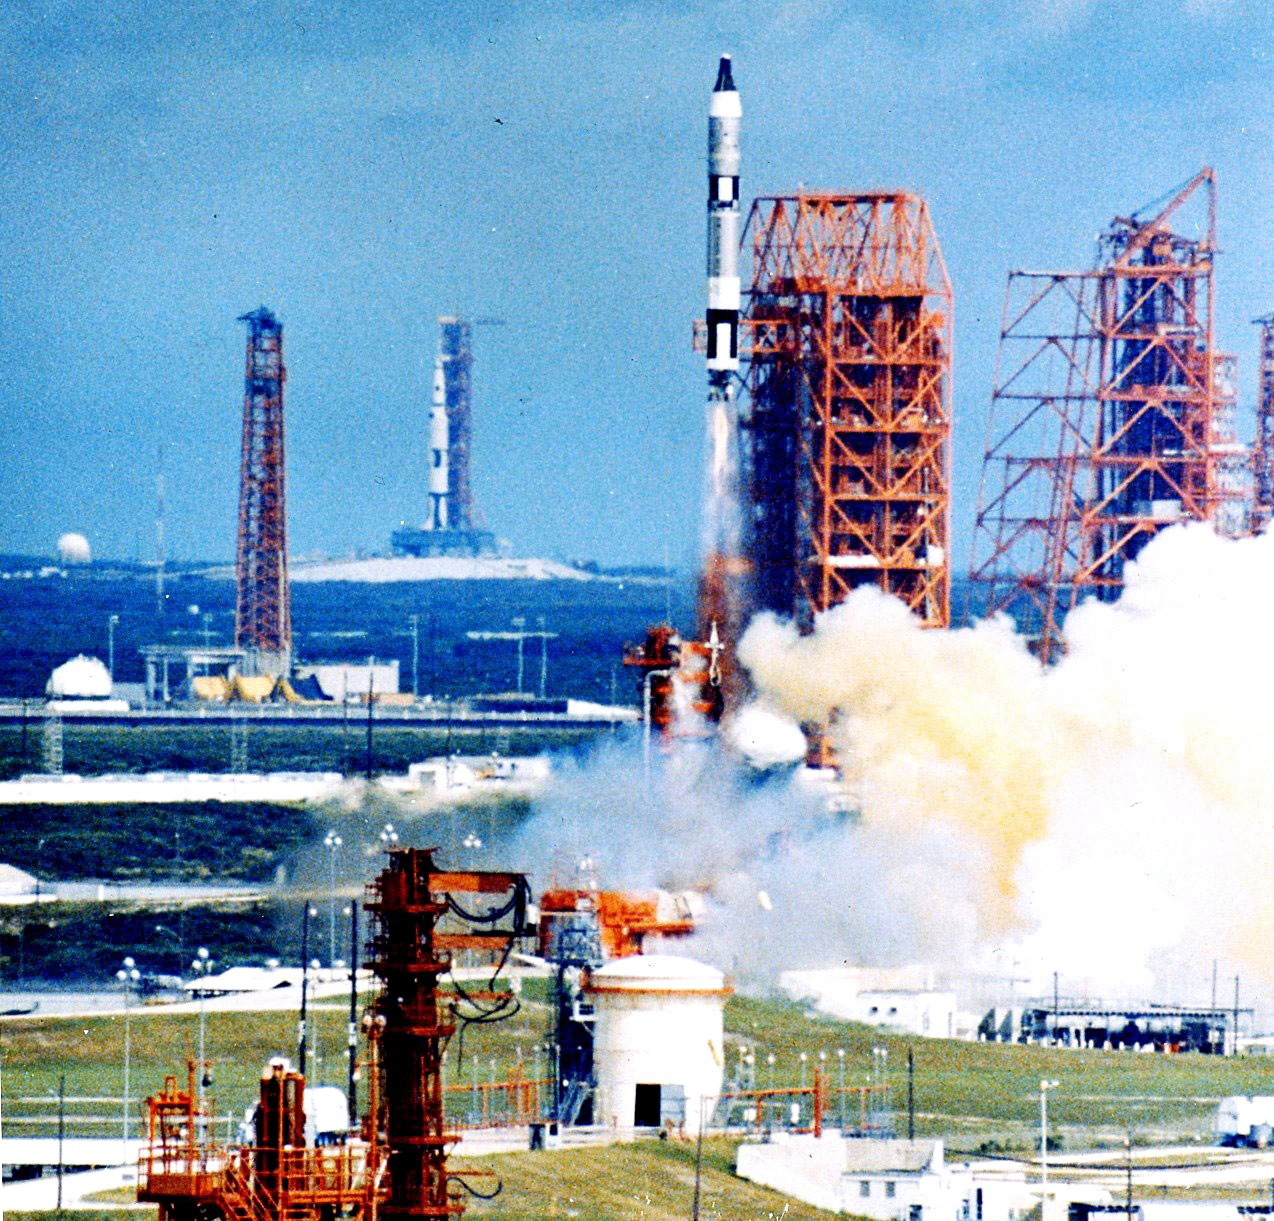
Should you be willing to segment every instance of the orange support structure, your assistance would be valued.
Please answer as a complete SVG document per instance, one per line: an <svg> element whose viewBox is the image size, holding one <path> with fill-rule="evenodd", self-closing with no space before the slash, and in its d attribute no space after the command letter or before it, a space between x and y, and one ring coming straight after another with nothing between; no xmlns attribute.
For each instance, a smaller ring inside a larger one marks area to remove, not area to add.
<svg viewBox="0 0 1274 1221"><path fill-rule="evenodd" d="M444 1051L455 1030L455 999L441 996L438 979L451 969L450 948L501 949L522 933L527 890L524 875L508 873L445 872L436 868L429 850L397 849L390 852L388 865L374 881L368 909L376 923L369 966L382 982L382 992L375 1002L373 1022L379 1054L379 1095L383 1109L388 1168L387 1193L378 1213L387 1218L449 1217L464 1212L464 1202L449 1190L447 1149L457 1137L446 1129L442 1074ZM509 895L507 902L491 912L469 915L450 897L454 894ZM482 923L482 931L449 932L439 927L448 912L460 915L465 924Z"/></svg>
<svg viewBox="0 0 1274 1221"><path fill-rule="evenodd" d="M951 405L952 292L925 200L904 192L804 193L756 200L748 224L754 265L746 315L748 401L744 417L748 536L745 547L753 576L752 608L792 616L808 629L816 615L839 603L858 586L871 585L898 597L930 628L950 625L949 490Z"/></svg>
<svg viewBox="0 0 1274 1221"><path fill-rule="evenodd" d="M1008 612L1034 638L1043 661L1057 656L1066 612L1087 596L1113 602L1122 592L1127 566L1159 531L1179 521L1211 522L1223 535L1244 533L1245 461L1233 432L1234 394L1231 359L1216 351L1213 330L1213 261L1215 250L1215 175L1205 167L1149 218L1117 217L1100 240L1097 266L1091 271L1016 271L1008 279L995 388L989 417L971 577L983 590L982 613Z"/></svg>
<svg viewBox="0 0 1274 1221"><path fill-rule="evenodd" d="M250 667L259 673L287 674L292 638L287 562L283 390L286 375L282 351L282 325L264 306L239 318L248 325L242 443L237 559L236 644L250 651Z"/></svg>

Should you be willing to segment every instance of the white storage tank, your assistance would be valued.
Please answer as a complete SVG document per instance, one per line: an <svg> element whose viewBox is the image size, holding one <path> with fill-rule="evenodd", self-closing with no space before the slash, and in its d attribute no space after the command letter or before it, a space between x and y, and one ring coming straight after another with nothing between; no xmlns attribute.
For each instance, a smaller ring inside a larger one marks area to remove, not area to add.
<svg viewBox="0 0 1274 1221"><path fill-rule="evenodd" d="M692 1135L698 1133L701 1115L709 1122L721 1089L723 1066L723 1007L730 990L721 971L682 956L654 954L618 958L593 971L586 986L595 1008L594 1062L597 1079L596 1121L618 1129L669 1126Z"/></svg>

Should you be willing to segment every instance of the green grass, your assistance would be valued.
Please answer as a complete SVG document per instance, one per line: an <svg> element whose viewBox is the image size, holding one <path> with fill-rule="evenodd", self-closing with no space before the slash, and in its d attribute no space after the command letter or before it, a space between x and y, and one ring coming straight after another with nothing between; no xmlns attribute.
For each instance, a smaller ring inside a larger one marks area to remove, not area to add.
<svg viewBox="0 0 1274 1221"><path fill-rule="evenodd" d="M801 1051L807 1054L807 1073L825 1051L830 1086L839 1080L837 1049L844 1049L846 1084L865 1084L872 1074L872 1047L886 1046L899 1130L905 1131L906 1050L914 1050L917 1134L944 1137L954 1152L990 1147L1031 1151L1037 1138L1039 1080L1044 1076L1061 1082L1050 1097L1050 1114L1070 1148L1120 1142L1129 1123L1139 1139L1207 1139L1215 1099L1230 1093L1270 1092L1274 1065L1262 1059L1148 1055L907 1039L812 1015L791 1002L734 996L727 1005L727 1064L732 1065L745 1045L757 1054L759 1086L796 1084ZM455 1160L496 1174L505 1188L492 1202L470 1201L472 1216L498 1218L685 1217L692 1192L694 1147L692 1143L646 1141L624 1146ZM101 1117L92 1131L117 1132L121 1085L122 1019L51 1019L2 1023L7 1125L13 1132L52 1132L53 1109L21 1100L56 1092L58 1073L66 1072L68 1097L114 1099L70 1103L69 1114ZM240 1115L255 1095L258 1071L270 1054L295 1054L295 1014L208 1014L208 1047L216 1063L213 1089L218 1115ZM446 1064L453 1083L504 1077L520 1059L531 1074L548 1030L549 1009L529 986L522 1011L505 1023L470 1027L463 1042L453 1039ZM702 1213L706 1217L811 1217L820 1215L732 1177L736 1138L714 1137L705 1142ZM156 1088L194 1052L196 1017L136 1012L133 1021L133 1093L139 1097ZM344 1083L344 1007L324 1007L311 1018L327 1080ZM448 1096L452 1120L464 1122L470 1090ZM489 1191L493 1180L475 1179L475 1188ZM39 1128L14 1121L39 1117ZM91 1130L73 1123L73 1135Z"/></svg>
<svg viewBox="0 0 1274 1221"><path fill-rule="evenodd" d="M631 1218L646 1221L679 1220L690 1216L694 1185L695 1145L691 1142L646 1141L618 1146L495 1156L478 1160L454 1159L453 1171L467 1164L495 1174L495 1179L474 1179L474 1188L485 1193L502 1182L501 1194L491 1202L471 1200L465 1215L507 1221L539 1221L544 1218L572 1217L595 1221ZM705 1141L700 1190L700 1217L721 1219L826 1218L833 1215L735 1177L732 1172L736 1142L714 1137Z"/></svg>
<svg viewBox="0 0 1274 1221"><path fill-rule="evenodd" d="M1120 1142L1128 1125L1143 1143L1159 1139L1207 1140L1215 1101L1226 1094L1271 1093L1274 1063L1259 1057L1162 1056L901 1038L811 1015L793 1003L734 996L727 1005L727 1069L733 1068L744 1045L756 1052L758 1087L796 1085L800 1076L799 1053L807 1053L807 1081L824 1051L828 1086L839 1084L838 1048L843 1049L846 1085L871 1081L873 1046L886 1046L897 1128L906 1130L906 1051L910 1044L915 1056L914 1092L917 1134L943 1136L954 1150L1031 1150L1038 1138L1038 1083L1043 1076L1061 1082L1050 1096L1050 1117L1069 1148ZM123 1019L8 1021L0 1025L5 1064L6 1114L16 1118L52 1112L16 1102L21 1097L56 1092L58 1073L66 1072L68 1096L120 1098ZM241 1115L254 1096L258 1071L270 1055L296 1053L296 1014L208 1014L208 1049L216 1062L214 1094L220 1114ZM543 1074L542 1045L548 1036L550 1016L541 988L528 986L521 1011L507 1022L469 1027L448 1049L448 1080L459 1085L505 1078L519 1062L528 1076ZM159 1087L165 1074L179 1072L196 1045L195 1016L133 1012L132 1094L138 1098ZM312 1016L325 1079L344 1084L345 1012L342 1004L320 1009ZM106 1129L113 1131L119 1104L81 1104L71 1114L107 1114ZM468 1089L450 1096L452 1118L464 1122L472 1094Z"/></svg>
<svg viewBox="0 0 1274 1221"><path fill-rule="evenodd" d="M945 1136L953 1149L1030 1150L1038 1140L1038 1089L1041 1078L1057 1079L1059 1086L1050 1093L1050 1120L1070 1147L1121 1142L1129 1125L1139 1139L1210 1139L1210 1121L1217 1099L1228 1094L1269 1093L1274 1087L1274 1061L1261 1057L1226 1058L1193 1054L1172 1056L906 1038L809 1014L803 1007L790 1002L733 997L727 1008L727 1030L755 1048L759 1086L771 1085L764 1057L774 1053L777 1081L790 1084L799 1074L799 1052L806 1052L811 1072L820 1052L825 1052L828 1084L839 1082L837 1048L845 1049L846 1084L871 1081L873 1046L885 1046L897 1128L906 1128L906 1050L911 1046L915 1059L914 1092L918 1134Z"/></svg>

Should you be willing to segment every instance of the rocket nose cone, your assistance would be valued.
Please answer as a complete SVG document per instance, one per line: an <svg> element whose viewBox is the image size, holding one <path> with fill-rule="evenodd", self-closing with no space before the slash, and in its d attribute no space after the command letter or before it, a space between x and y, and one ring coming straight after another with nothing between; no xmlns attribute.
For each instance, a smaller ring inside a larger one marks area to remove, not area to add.
<svg viewBox="0 0 1274 1221"><path fill-rule="evenodd" d="M718 74L713 92L737 92L732 75L732 59L729 53L721 56L719 64Z"/></svg>

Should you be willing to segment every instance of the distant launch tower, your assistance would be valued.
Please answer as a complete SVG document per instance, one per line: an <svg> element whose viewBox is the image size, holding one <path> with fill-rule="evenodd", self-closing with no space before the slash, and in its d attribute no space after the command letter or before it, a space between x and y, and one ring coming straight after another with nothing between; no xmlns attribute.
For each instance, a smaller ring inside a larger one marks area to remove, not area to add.
<svg viewBox="0 0 1274 1221"><path fill-rule="evenodd" d="M1043 661L1058 655L1064 616L1086 596L1114 602L1122 592L1127 567L1160 531L1180 521L1210 522L1224 535L1244 533L1245 457L1233 434L1234 396L1232 361L1214 346L1215 176L1205 167L1150 216L1116 217L1100 240L1096 265L1091 271L1015 271L1008 278L995 390L990 409L971 576L982 592L982 613L1008 612L1037 643Z"/></svg>
<svg viewBox="0 0 1274 1221"><path fill-rule="evenodd" d="M290 666L292 637L287 563L283 394L285 374L282 351L282 326L265 306L238 318L248 326L243 422L237 562L236 644L248 652L247 667L256 673L286 674Z"/></svg>
<svg viewBox="0 0 1274 1221"><path fill-rule="evenodd" d="M924 199L904 192L803 193L755 200L749 221L754 268L746 317L748 407L744 420L748 536L744 542L752 570L751 608L794 618L804 628L859 587L869 585L900 598L928 628L950 625L949 492L953 294Z"/></svg>
<svg viewBox="0 0 1274 1221"><path fill-rule="evenodd" d="M469 556L491 554L495 549L494 535L476 525L470 474L472 429L472 326L499 322L482 318L477 324L452 316L440 316L439 323L439 348L434 364L429 415L429 462L427 484L428 505L425 519L421 526L404 526L393 532L391 543L395 553L418 556Z"/></svg>
<svg viewBox="0 0 1274 1221"><path fill-rule="evenodd" d="M1256 434L1253 457L1254 488L1251 526L1254 532L1264 528L1274 517L1274 313L1256 320L1259 329L1259 354Z"/></svg>

